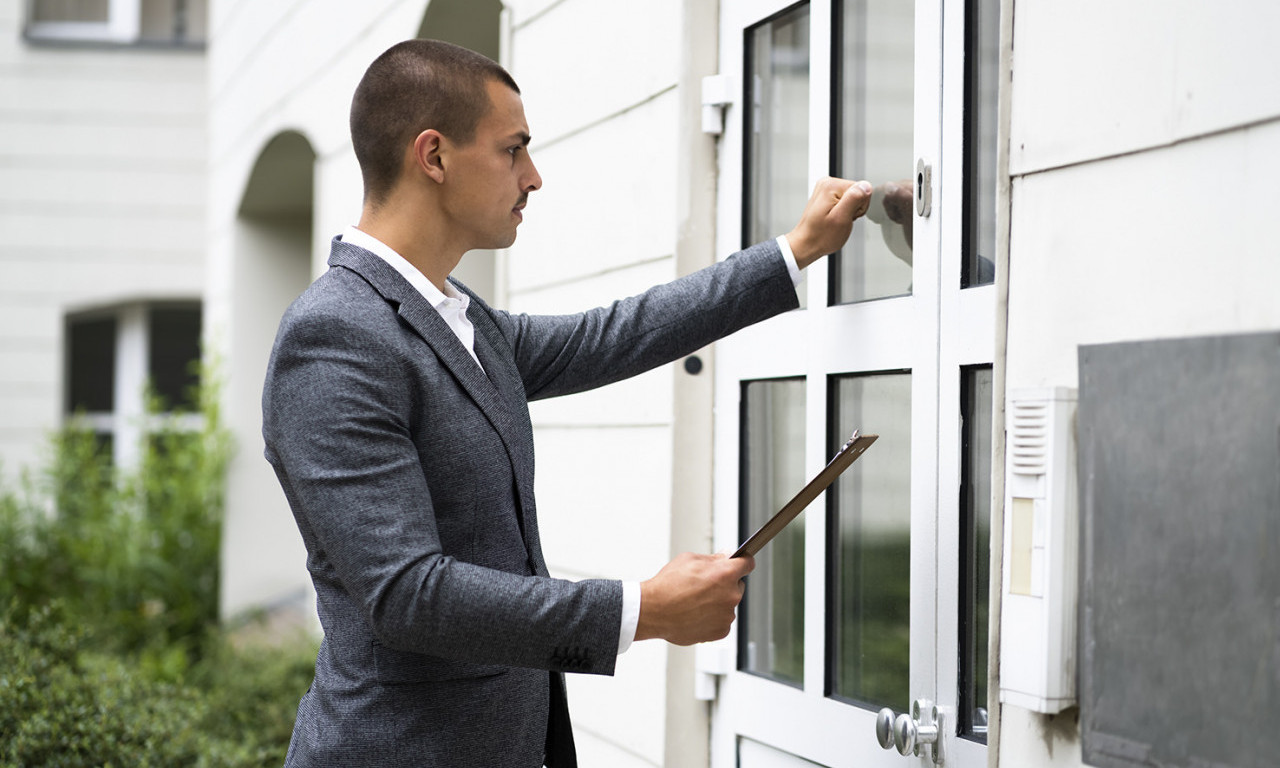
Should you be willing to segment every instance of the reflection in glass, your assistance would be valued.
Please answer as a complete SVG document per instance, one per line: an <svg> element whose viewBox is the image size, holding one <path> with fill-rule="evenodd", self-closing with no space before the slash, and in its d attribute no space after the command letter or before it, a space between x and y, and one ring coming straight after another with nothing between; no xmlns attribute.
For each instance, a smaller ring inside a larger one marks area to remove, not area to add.
<svg viewBox="0 0 1280 768"><path fill-rule="evenodd" d="M988 631L989 605L990 512L992 465L992 367L976 366L963 369L961 385L962 441L961 535L960 614L960 735L985 743L987 730Z"/></svg>
<svg viewBox="0 0 1280 768"><path fill-rule="evenodd" d="M894 706L900 710L910 700L909 681L911 378L909 373L831 377L833 416L829 438L833 453L855 428L881 436L871 449L835 482L829 503L831 575L829 619L831 669L828 684L831 695L875 709Z"/></svg>
<svg viewBox="0 0 1280 768"><path fill-rule="evenodd" d="M991 284L994 280L994 259L996 244L998 94L1000 11L1000 0L968 0L966 21L965 175L963 255L961 287Z"/></svg>
<svg viewBox="0 0 1280 768"><path fill-rule="evenodd" d="M744 382L741 415L740 540L745 539L787 502L804 484L805 384L803 378ZM803 678L804 542L804 518L803 513L756 556L756 568L747 580L747 589L739 610L739 669L800 686Z"/></svg>
<svg viewBox="0 0 1280 768"><path fill-rule="evenodd" d="M809 71L809 7L802 5L747 30L746 124L743 247L787 233L799 218L808 197Z"/></svg>
<svg viewBox="0 0 1280 768"><path fill-rule="evenodd" d="M837 258L831 260L831 304L842 304L911 293L913 201L914 12L912 3L895 0L843 0L837 3L836 79L839 97L835 118L838 124L834 174L846 178L870 180L876 187L866 219L855 226L852 237Z"/></svg>

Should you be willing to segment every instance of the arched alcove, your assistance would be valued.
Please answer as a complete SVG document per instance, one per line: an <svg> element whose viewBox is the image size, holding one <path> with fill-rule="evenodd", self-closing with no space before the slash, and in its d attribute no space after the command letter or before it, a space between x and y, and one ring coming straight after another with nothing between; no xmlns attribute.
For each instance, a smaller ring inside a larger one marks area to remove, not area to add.
<svg viewBox="0 0 1280 768"><path fill-rule="evenodd" d="M500 57L501 21L502 3L498 0L432 0L428 5L417 34L418 38L441 40L465 47L497 61ZM453 276L490 302L497 302L497 283L496 252L489 250L478 250L467 253L454 271Z"/></svg>
<svg viewBox="0 0 1280 768"><path fill-rule="evenodd" d="M428 6L416 37L442 40L468 48L497 61L500 55L500 19L503 6L499 0L432 0Z"/></svg>
<svg viewBox="0 0 1280 768"><path fill-rule="evenodd" d="M221 362L226 372L224 412L237 448L229 468L224 532L221 604L224 619L257 608L284 615L305 615L310 609L310 584L305 567L305 553L283 493L263 455L260 402L262 382L279 320L286 308L310 283L313 228L315 152L306 137L293 130L275 135L262 149L249 175L235 221L225 346L228 359Z"/></svg>

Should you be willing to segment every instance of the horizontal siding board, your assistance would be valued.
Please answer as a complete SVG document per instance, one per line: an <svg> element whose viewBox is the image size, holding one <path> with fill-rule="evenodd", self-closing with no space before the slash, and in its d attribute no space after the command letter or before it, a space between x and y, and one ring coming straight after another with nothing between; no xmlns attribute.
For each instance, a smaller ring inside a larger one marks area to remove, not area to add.
<svg viewBox="0 0 1280 768"><path fill-rule="evenodd" d="M564 429L540 427L535 433L539 467L536 490L542 542L549 568L586 576L641 579L651 577L666 560L669 544L668 513L670 505L671 432L666 426L653 427Z"/></svg>
<svg viewBox="0 0 1280 768"><path fill-rule="evenodd" d="M1280 28L1280 4L1264 0L1209 4L1191 0L1145 0L1127 3L1088 0L1078 3L1033 3L1019 5L1016 20L1011 106L1010 166L1013 176L1158 147L1217 132L1280 118L1280 91L1272 83L1272 74L1280 69L1280 47L1274 44L1275 29Z"/></svg>
<svg viewBox="0 0 1280 768"><path fill-rule="evenodd" d="M676 96L672 93L542 151L535 141L530 150L544 180L544 187L531 195L520 233L509 259L509 288L515 292L649 261L674 253L676 229ZM531 122L531 130L536 137L539 127Z"/></svg>
<svg viewBox="0 0 1280 768"><path fill-rule="evenodd" d="M680 60L678 25L672 23L681 17L680 4L674 0L657 0L647 3L600 2L596 0L568 0L520 30L512 47L511 71L521 85L533 134L543 140L555 139L650 98L674 85L678 81ZM637 147L629 144L617 153L620 160Z"/></svg>

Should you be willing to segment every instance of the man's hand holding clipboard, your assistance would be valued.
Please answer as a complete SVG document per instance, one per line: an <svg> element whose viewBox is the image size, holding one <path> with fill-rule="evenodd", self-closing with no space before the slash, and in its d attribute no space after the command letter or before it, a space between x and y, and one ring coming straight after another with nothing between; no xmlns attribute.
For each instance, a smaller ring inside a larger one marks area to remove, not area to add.
<svg viewBox="0 0 1280 768"><path fill-rule="evenodd" d="M878 439L878 435L860 435L856 429L852 436L826 466L768 521L753 533L730 557L754 556L801 512Z"/></svg>

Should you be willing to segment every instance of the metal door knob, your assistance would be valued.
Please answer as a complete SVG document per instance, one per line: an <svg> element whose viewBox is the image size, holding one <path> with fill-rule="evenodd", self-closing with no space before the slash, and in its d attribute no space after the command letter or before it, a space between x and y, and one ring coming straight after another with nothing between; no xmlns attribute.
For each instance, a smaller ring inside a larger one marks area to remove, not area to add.
<svg viewBox="0 0 1280 768"><path fill-rule="evenodd" d="M879 744L882 748L887 750L894 748L895 744L894 725L895 727L895 714L890 708L884 708L879 711L876 720L876 737Z"/></svg>
<svg viewBox="0 0 1280 768"><path fill-rule="evenodd" d="M924 725L919 723L909 715L904 713L896 719L893 729L893 741L901 755L919 754L920 745L935 744L938 738L938 729L936 725Z"/></svg>
<svg viewBox="0 0 1280 768"><path fill-rule="evenodd" d="M928 754L935 766L942 766L944 762L943 746L944 740L944 716L939 707L924 699L917 699L912 706L912 713L899 715L892 723L892 736L894 744L901 755L920 755L922 746L928 748Z"/></svg>

